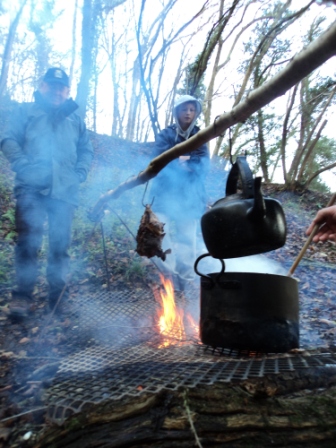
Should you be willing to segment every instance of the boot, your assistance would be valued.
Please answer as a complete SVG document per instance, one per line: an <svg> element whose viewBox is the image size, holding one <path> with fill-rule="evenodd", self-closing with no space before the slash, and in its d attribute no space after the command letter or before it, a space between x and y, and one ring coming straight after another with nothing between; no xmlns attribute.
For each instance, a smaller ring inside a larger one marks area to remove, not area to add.
<svg viewBox="0 0 336 448"><path fill-rule="evenodd" d="M33 309L33 303L31 295L17 290L12 290L12 299L9 305L9 317L16 320L23 320L27 318L31 313Z"/></svg>

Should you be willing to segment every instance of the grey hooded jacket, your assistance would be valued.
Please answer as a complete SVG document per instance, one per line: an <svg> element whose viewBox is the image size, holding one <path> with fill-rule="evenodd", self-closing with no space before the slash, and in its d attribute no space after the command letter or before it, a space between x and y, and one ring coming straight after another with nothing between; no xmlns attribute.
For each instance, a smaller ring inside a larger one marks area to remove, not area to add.
<svg viewBox="0 0 336 448"><path fill-rule="evenodd" d="M206 203L205 178L210 166L209 150L206 143L195 150L185 155L190 156L189 160L185 161L185 167L180 164L178 158L172 161L153 179L151 191L151 195L155 197L153 208L156 212L161 212L172 218L177 217L189 219L199 218L204 211ZM157 137L155 146L154 157L195 135L200 129L194 124L201 112L201 105L193 96L185 95L178 99L174 106L173 115L175 119L175 123L162 130ZM193 101L196 105L196 114L195 118L187 130L183 131L180 127L177 119L176 112L177 107L186 102Z"/></svg>
<svg viewBox="0 0 336 448"><path fill-rule="evenodd" d="M67 100L63 105L55 110L48 108L44 103L39 92L35 92L35 103L24 103L20 104L10 118L8 126L1 142L1 148L11 165L12 170L16 173L15 184L15 193L19 195L22 190L29 190L39 192L45 195L76 205L78 204L78 196L79 184L85 180L93 157L93 149L83 120L74 112L78 107L72 99Z"/></svg>

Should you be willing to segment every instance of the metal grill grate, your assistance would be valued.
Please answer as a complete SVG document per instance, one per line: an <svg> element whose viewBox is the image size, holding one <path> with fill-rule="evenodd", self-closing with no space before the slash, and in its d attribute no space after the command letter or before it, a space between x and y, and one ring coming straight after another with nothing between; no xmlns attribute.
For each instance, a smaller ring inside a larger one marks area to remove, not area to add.
<svg viewBox="0 0 336 448"><path fill-rule="evenodd" d="M76 313L79 317L73 330L79 333L86 333L93 345L86 349L73 354L62 360L57 374L52 385L48 390L46 398L49 411L49 418L55 422L61 423L70 415L81 411L85 406L109 400L116 400L126 396L137 396L145 392L156 393L164 389L176 390L182 386L195 387L199 385L211 385L217 382L227 382L252 378L288 371L336 363L336 354L324 354L312 356L296 354L269 355L253 353L241 353L224 349L211 348L201 344L197 336L193 335L178 344L162 348L162 338L158 333L156 325L156 315L158 307L151 292L141 290L136 292L105 292L94 297L82 298L78 300ZM192 290L189 295L176 297L176 302L195 315L198 308L198 295Z"/></svg>

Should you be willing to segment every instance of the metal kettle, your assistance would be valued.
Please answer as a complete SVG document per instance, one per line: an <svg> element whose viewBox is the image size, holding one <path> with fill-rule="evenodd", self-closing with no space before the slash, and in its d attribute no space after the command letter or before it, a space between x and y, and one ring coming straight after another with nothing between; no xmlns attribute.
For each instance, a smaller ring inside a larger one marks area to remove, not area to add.
<svg viewBox="0 0 336 448"><path fill-rule="evenodd" d="M220 259L229 258L234 258L267 252L281 247L285 244L287 231L284 212L279 201L263 196L261 189L261 177L254 178L245 156L238 156L229 173L226 186L226 196L216 201L213 205L201 218L201 228L204 241L208 251L212 257ZM237 192L239 178L241 181L242 193Z"/></svg>

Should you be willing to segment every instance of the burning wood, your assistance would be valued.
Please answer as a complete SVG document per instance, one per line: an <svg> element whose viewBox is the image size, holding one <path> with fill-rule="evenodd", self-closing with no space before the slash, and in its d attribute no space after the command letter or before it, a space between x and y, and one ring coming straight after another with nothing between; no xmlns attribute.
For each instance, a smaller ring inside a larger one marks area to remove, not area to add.
<svg viewBox="0 0 336 448"><path fill-rule="evenodd" d="M185 338L185 333L183 321L183 316L184 314L182 309L178 309L175 304L173 286L171 281L167 280L162 277L161 279L163 283L164 287L164 291L161 291L160 293L162 304L162 312L159 313L159 328L161 335L165 336L166 339L163 344L161 346L166 347L175 342L167 340L167 337L174 339L176 344Z"/></svg>
<svg viewBox="0 0 336 448"><path fill-rule="evenodd" d="M158 327L160 333L163 338L163 341L158 348L165 348L174 345L180 346L190 342L187 338L186 329L184 323L184 310L176 305L172 282L161 275L160 276L163 286L159 291L153 291L156 300L162 307L158 313ZM192 330L193 336L196 336L198 332L198 327L191 316L189 314L185 317L189 320L189 326Z"/></svg>
<svg viewBox="0 0 336 448"><path fill-rule="evenodd" d="M164 223L161 223L157 217L151 209L150 205L146 204L145 211L142 217L136 238L137 244L136 252L141 256L146 256L149 258L156 256L160 257L164 262L166 258L166 254L171 253L171 249L164 251L162 249L162 240L165 235L164 230Z"/></svg>

